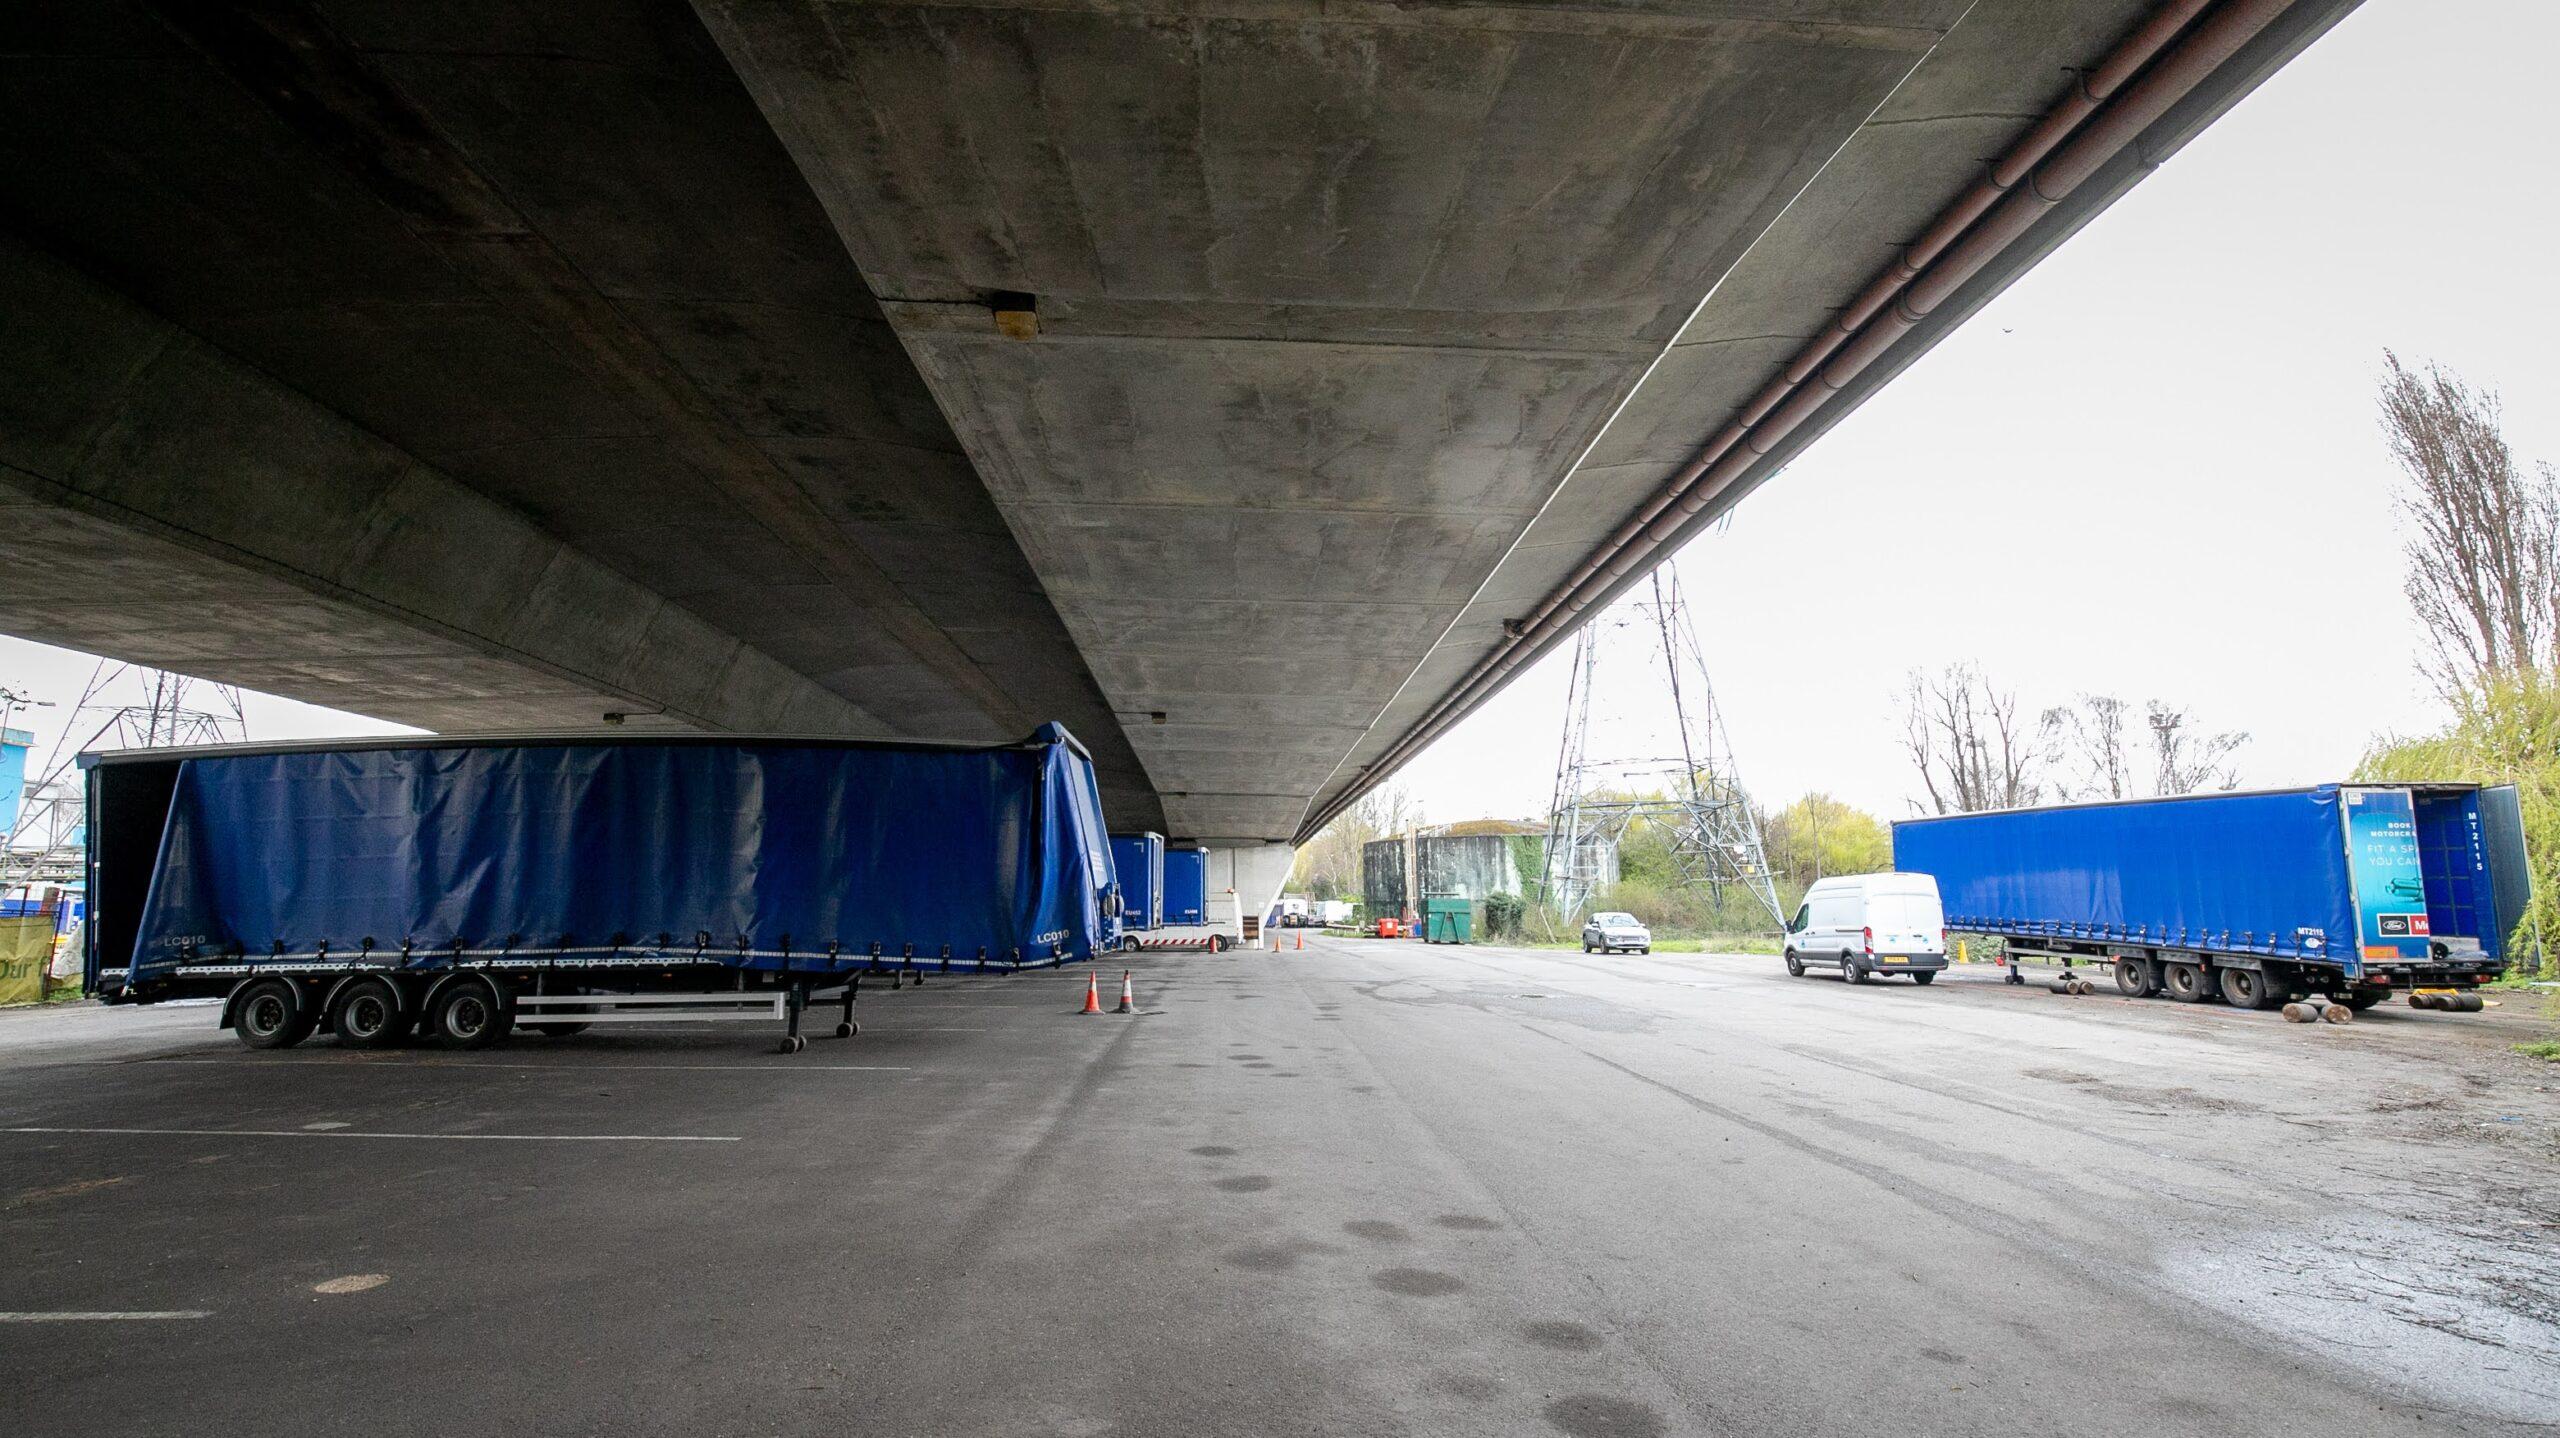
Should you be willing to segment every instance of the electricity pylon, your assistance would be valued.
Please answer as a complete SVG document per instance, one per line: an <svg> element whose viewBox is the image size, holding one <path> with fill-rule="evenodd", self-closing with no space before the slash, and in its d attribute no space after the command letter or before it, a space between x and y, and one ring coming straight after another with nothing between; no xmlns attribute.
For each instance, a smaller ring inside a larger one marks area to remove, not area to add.
<svg viewBox="0 0 2560 1438"><path fill-rule="evenodd" d="M1745 890L1780 928L1784 923L1756 819L1741 785L1675 567L1666 565L1651 575L1649 597L1592 621L1577 634L1548 832L1543 884L1547 906L1568 922L1597 891L1615 880L1618 850L1639 822L1665 828L1678 882L1707 889L1720 911L1729 889ZM1608 676L1628 686L1611 700L1665 697L1653 684L1666 686L1670 728L1629 742L1639 752L1619 753L1614 739L1593 750L1592 709L1604 671L1599 661L1604 643L1621 634L1635 642L1612 647L1635 650L1660 665L1649 678L1640 671Z"/></svg>
<svg viewBox="0 0 2560 1438"><path fill-rule="evenodd" d="M68 882L84 874L86 782L75 766L78 754L106 750L173 747L238 742L248 737L239 689L111 660L100 660L41 771L28 781L16 824L0 854L0 887L40 880Z"/></svg>

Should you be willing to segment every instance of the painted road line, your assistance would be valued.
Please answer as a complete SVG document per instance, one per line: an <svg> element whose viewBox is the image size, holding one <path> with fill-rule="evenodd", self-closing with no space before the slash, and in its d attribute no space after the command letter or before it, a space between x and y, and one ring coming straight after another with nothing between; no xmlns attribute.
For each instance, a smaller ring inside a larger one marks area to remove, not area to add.
<svg viewBox="0 0 2560 1438"><path fill-rule="evenodd" d="M194 1320L213 1316L210 1310L178 1310L174 1311L0 1311L0 1323L36 1323L114 1321Z"/></svg>
<svg viewBox="0 0 2560 1438"><path fill-rule="evenodd" d="M325 1067L331 1072L428 1069L458 1071L482 1070L545 1071L572 1073L665 1071L727 1073L853 1072L912 1072L914 1066L834 1065L785 1063L724 1065L521 1063L418 1060L285 1060L168 1058L158 1059L84 1061L109 1066L167 1065L216 1066L243 1070L303 1071Z"/></svg>
<svg viewBox="0 0 2560 1438"><path fill-rule="evenodd" d="M392 1132L345 1130L241 1130L105 1127L0 1127L0 1133L43 1135L234 1137L329 1139L393 1139L443 1141L605 1142L659 1143L740 1142L739 1136L601 1134L513 1134Z"/></svg>

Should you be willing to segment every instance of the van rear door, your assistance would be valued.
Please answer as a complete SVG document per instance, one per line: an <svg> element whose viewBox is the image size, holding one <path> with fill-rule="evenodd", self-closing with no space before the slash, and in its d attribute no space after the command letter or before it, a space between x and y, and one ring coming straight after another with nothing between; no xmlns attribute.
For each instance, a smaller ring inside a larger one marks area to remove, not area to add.
<svg viewBox="0 0 2560 1438"><path fill-rule="evenodd" d="M1908 892L1884 892L1869 895L1867 907L1868 925L1874 932L1874 947L1878 953L1910 955L1942 953L1944 924L1941 904L1933 895Z"/></svg>

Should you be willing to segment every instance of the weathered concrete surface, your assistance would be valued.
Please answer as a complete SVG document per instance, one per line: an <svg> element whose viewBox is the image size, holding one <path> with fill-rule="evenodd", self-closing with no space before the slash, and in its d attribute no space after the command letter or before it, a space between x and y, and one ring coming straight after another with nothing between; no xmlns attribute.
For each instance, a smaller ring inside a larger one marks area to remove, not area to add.
<svg viewBox="0 0 2560 1438"><path fill-rule="evenodd" d="M890 729L846 700L426 464L0 235L0 373L37 378L0 391L0 629L440 729L594 727L605 712L627 713L630 725L883 735Z"/></svg>
<svg viewBox="0 0 2560 1438"><path fill-rule="evenodd" d="M0 1156L10 1240L0 1310L207 1311L203 1320L10 1326L14 1351L42 1353L0 1390L0 1417L21 1433L1145 1435L2190 1435L2526 1434L2560 1416L2560 1282L2549 1202L2560 1122L2547 1068L2505 1051L2522 1017L2379 1010L2344 1028L2164 1002L2062 998L1953 975L1926 989L1785 978L1776 959L1612 958L1313 939L1305 951L1134 959L1142 1016L1076 1016L1083 975L1046 974L865 995L865 1034L782 1060L743 1034L597 1033L473 1054L243 1051L207 1010L0 1015L0 1130ZM379 1132L588 1138L366 1138ZM314 1291L359 1274L385 1280L356 1293Z"/></svg>
<svg viewBox="0 0 2560 1438"><path fill-rule="evenodd" d="M1801 6L1659 0L1612 6L1117 3L844 4L834 0L697 0L862 267L1115 709L1166 716L1130 735L1176 830L1304 835L1317 805L1378 779L1377 761L1543 596L1918 231L2152 8L2142 0L1877 0ZM998 291L1036 296L1039 337L1000 336L983 308ZM1308 708L1282 718L1237 701L1259 692Z"/></svg>
<svg viewBox="0 0 2560 1438"><path fill-rule="evenodd" d="M1878 267L2148 9L2142 0L1651 0L1585 7L1366 0L987 0L937 5L808 0L465 0L434 6L316 0L253 7L42 0L0 22L0 402L16 527L0 541L0 623L17 632L440 728L580 727L611 711L673 724L998 741L1059 718L1093 747L1111 823L1184 840L1271 841L1380 775L1387 750ZM1036 337L1001 336L992 307L1035 305ZM2225 104L2282 53L2217 82Z"/></svg>
<svg viewBox="0 0 2560 1438"><path fill-rule="evenodd" d="M1947 0L1869 0L1797 25L1770 23L1762 6L1639 4L1607 10L1456 6L850 6L808 1L704 5L716 31L863 267L1116 709L1168 716L1131 734L1175 829L1286 835L1512 545L1617 404L1706 293L1965 9ZM1332 721L1301 720L1285 748L1234 697L1277 692L1338 702ZM994 289L1035 294L1042 333L1030 344L999 337L976 302Z"/></svg>
<svg viewBox="0 0 2560 1438"><path fill-rule="evenodd" d="M69 605L44 551L13 543L0 588L16 632L141 659L129 635L152 630L154 662L441 729L591 726L605 710L667 713L694 725L994 741L1060 718L1093 747L1115 820L1161 827L1151 788L1016 546L800 177L694 17L667 3L165 7L122 1L19 7L0 46L0 229L144 312L99 332L83 327L96 298L8 314L0 404L74 434L89 417L76 376L110 376L126 409L161 423L175 449L131 456L112 510L91 505L85 532L252 551L274 578L423 618L426 638L364 642L384 663L303 676L296 660L328 655L339 620L277 590L213 577L184 630L152 622L171 594L106 590ZM12 465L85 493L60 467L99 462L78 449ZM123 329L134 347L196 358L123 370ZM414 672L448 649L472 656L441 674ZM304 446L293 426L330 431L329 445ZM211 415L237 401L249 419L227 426ZM159 574L167 551L135 542Z"/></svg>
<svg viewBox="0 0 2560 1438"><path fill-rule="evenodd" d="M1529 612L1693 457L1928 223L2064 95L2077 73L2105 55L2155 7L2143 0L1978 0L1885 102L1848 136L1820 173L1711 290L1594 442L1580 454L1547 503L1316 798L1315 811L1372 781L1376 762L1502 641L1505 620ZM1681 538L1699 532L2034 263L2350 10L2359 0L2304 0L2149 132L2107 173L2046 219L2013 257L1994 266L1887 353L1862 381L1690 521Z"/></svg>

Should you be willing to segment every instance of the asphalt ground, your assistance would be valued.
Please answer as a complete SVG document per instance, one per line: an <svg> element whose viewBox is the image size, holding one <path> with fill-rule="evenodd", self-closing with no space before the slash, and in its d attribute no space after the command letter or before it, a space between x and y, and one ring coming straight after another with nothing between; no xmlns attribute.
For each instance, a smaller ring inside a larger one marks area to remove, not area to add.
<svg viewBox="0 0 2560 1438"><path fill-rule="evenodd" d="M2268 1014L1999 987L1985 968L1920 987L1787 978L1774 958L1616 957L1311 938L1304 952L1145 956L1135 964L1142 1014L1081 1016L1082 970L866 994L864 1035L779 1057L762 1029L620 1030L468 1053L241 1050L201 1007L0 1014L0 1431L30 1434L1525 1434L2304 1434L2521 1432L2560 1420L2560 1072L2505 1049L2551 1025L2521 1003L2481 1016L2378 1009L2351 1026L2289 1025Z"/></svg>

